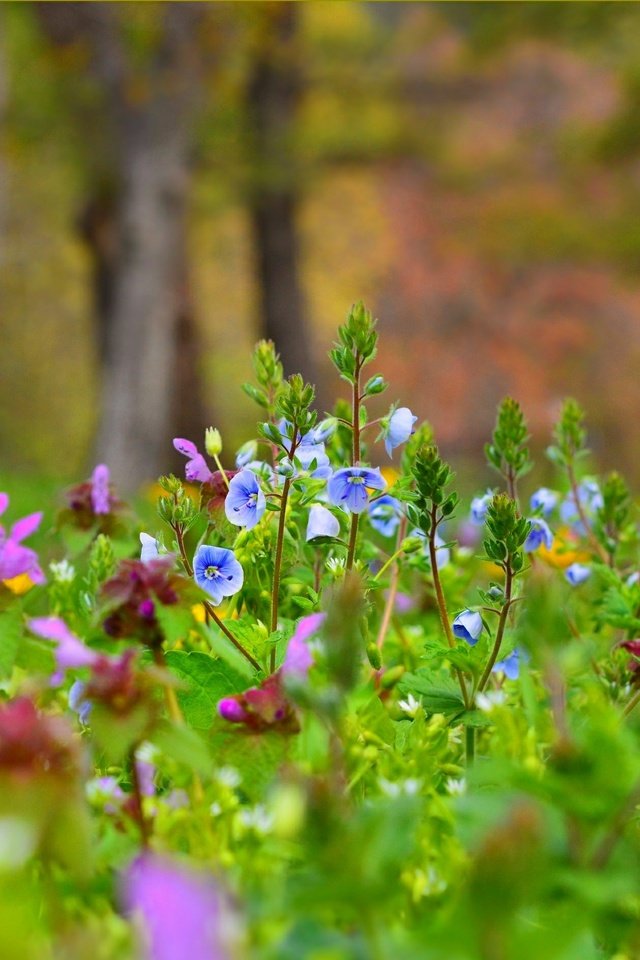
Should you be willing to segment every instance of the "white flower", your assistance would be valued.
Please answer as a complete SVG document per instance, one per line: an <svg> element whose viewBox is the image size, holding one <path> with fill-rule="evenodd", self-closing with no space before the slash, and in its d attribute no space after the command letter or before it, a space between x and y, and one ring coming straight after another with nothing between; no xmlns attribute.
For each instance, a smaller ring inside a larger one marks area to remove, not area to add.
<svg viewBox="0 0 640 960"><path fill-rule="evenodd" d="M75 568L66 558L58 562L54 562L50 563L49 568L55 581L59 583L67 583L73 581L75 574Z"/></svg>
<svg viewBox="0 0 640 960"><path fill-rule="evenodd" d="M476 696L476 705L482 712L489 713L497 707L505 703L506 701L506 694L502 691L495 690L484 693L478 693Z"/></svg>
<svg viewBox="0 0 640 960"><path fill-rule="evenodd" d="M231 766L223 766L216 771L214 776L218 783L233 790L238 787L241 783L242 778L238 770Z"/></svg>
<svg viewBox="0 0 640 960"><path fill-rule="evenodd" d="M410 692L406 699L399 701L398 705L402 711L410 717L415 719L422 707L421 701L417 700Z"/></svg>
<svg viewBox="0 0 640 960"><path fill-rule="evenodd" d="M243 808L238 813L238 818L241 824L248 830L253 830L257 833L262 834L266 834L272 829L273 823L273 817L264 805L259 804L251 808Z"/></svg>
<svg viewBox="0 0 640 960"><path fill-rule="evenodd" d="M422 786L422 781L415 778L410 778L402 781L392 782L381 777L379 780L379 785L382 792L389 797L397 797L402 795L409 796L413 796L417 794Z"/></svg>
<svg viewBox="0 0 640 960"><path fill-rule="evenodd" d="M451 796L458 796L463 795L466 791L467 786L465 778L460 778L458 779L449 777L445 782L446 789Z"/></svg>

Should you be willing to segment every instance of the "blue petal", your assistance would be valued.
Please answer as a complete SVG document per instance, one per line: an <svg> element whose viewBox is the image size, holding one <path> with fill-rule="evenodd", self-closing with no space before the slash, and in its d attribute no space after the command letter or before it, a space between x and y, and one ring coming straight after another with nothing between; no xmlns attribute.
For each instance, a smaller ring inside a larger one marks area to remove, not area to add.
<svg viewBox="0 0 640 960"><path fill-rule="evenodd" d="M308 541L320 536L329 537L337 537L340 532L340 524L337 518L325 507L319 504L313 504L310 509L306 534L306 540Z"/></svg>

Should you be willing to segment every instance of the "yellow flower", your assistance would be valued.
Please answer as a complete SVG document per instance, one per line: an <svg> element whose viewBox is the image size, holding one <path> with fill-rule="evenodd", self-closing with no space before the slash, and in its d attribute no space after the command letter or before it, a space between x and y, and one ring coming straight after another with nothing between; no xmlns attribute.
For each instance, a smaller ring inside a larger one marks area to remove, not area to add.
<svg viewBox="0 0 640 960"><path fill-rule="evenodd" d="M28 574L24 573L14 577L3 581L3 584L13 593L17 595L21 595L27 592L34 586L34 582L31 579Z"/></svg>
<svg viewBox="0 0 640 960"><path fill-rule="evenodd" d="M579 548L574 539L570 529L565 527L559 529L555 535L551 548L547 549L543 543L539 548L536 554L547 564L558 569L565 569L575 562L587 562L590 558L589 553Z"/></svg>

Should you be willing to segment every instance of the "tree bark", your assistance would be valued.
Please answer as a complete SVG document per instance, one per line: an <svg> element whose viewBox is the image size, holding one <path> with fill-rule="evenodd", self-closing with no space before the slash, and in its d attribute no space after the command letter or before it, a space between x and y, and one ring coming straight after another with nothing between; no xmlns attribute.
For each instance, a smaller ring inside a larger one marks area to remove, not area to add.
<svg viewBox="0 0 640 960"><path fill-rule="evenodd" d="M248 131L252 176L249 192L249 208L259 292L260 334L273 340L280 354L286 374L300 372L308 380L315 382L315 370L300 271L300 248L297 224L300 186L294 158L294 127L302 90L302 83L297 34L299 11L296 3L271 2L262 4L259 36L257 40L247 88Z"/></svg>
<svg viewBox="0 0 640 960"><path fill-rule="evenodd" d="M193 432L192 413L196 413L202 429L201 393L197 368L196 330L188 286L186 247L186 212L191 172L191 129L201 85L197 35L202 9L195 3L167 3L158 14L158 43L143 65L135 65L125 42L123 26L127 11L112 3L40 3L37 8L49 37L58 44L81 43L89 53L89 66L101 89L107 122L115 140L112 198L97 189L82 218L82 230L92 253L98 348L103 369L102 400L96 450L97 458L107 463L120 489L131 490L163 473L173 461L170 438L174 432Z"/></svg>

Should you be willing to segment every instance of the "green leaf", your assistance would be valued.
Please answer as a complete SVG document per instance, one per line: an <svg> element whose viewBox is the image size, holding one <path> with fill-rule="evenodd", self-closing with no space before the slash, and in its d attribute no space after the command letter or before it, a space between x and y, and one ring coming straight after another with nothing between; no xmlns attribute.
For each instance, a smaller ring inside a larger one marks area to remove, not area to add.
<svg viewBox="0 0 640 960"><path fill-rule="evenodd" d="M149 739L166 755L178 762L203 775L209 776L214 765L207 745L200 735L186 726L172 724L166 721L157 728Z"/></svg>
<svg viewBox="0 0 640 960"><path fill-rule="evenodd" d="M187 690L178 690L177 696L187 724L192 728L208 730L217 714L217 703L222 697L243 691L247 686L247 678L223 660L202 652L169 651L166 655L167 666L187 685Z"/></svg>
<svg viewBox="0 0 640 960"><path fill-rule="evenodd" d="M16 660L23 636L22 611L20 605L16 605L0 615L0 679L7 679L11 674Z"/></svg>
<svg viewBox="0 0 640 960"><path fill-rule="evenodd" d="M409 692L419 695L426 710L431 713L457 713L464 709L464 704L458 687L455 681L446 674L427 671L416 673L408 673L403 676L399 686L402 693Z"/></svg>

